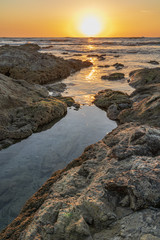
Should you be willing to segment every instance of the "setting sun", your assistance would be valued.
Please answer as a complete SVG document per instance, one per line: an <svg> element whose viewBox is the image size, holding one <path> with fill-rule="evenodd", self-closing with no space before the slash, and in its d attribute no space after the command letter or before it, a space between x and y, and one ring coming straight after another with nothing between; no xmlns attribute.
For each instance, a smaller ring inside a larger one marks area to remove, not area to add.
<svg viewBox="0 0 160 240"><path fill-rule="evenodd" d="M82 33L87 36L94 36L100 33L101 29L102 29L102 25L98 17L90 15L91 16L87 16L83 18L79 28Z"/></svg>

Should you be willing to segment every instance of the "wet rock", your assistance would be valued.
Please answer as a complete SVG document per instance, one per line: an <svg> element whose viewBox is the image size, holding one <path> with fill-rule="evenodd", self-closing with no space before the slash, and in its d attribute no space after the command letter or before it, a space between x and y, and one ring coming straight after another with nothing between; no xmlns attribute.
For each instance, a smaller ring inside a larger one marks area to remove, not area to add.
<svg viewBox="0 0 160 240"><path fill-rule="evenodd" d="M76 53L78 54L73 54L73 56L82 56L82 54L80 54Z"/></svg>
<svg viewBox="0 0 160 240"><path fill-rule="evenodd" d="M123 73L114 73L109 75L107 75L109 76L105 75L100 78L103 80L109 80L114 81L123 79L125 76Z"/></svg>
<svg viewBox="0 0 160 240"><path fill-rule="evenodd" d="M155 154L154 150L155 144L151 145L152 139L157 138L160 143L160 130L145 125L141 126L131 123L121 125L110 133L102 140L97 143L87 147L81 157L73 161L64 169L56 172L24 206L19 216L1 233L0 237L4 240L8 238L11 240L16 239L48 239L65 240L72 239L76 240L81 239L88 240L121 239L147 239L148 237L155 238L160 236L160 213L159 206L160 202L159 181L160 167L159 163L160 159L160 151ZM156 149L160 149L158 145Z"/></svg>
<svg viewBox="0 0 160 240"><path fill-rule="evenodd" d="M130 100L128 95L119 91L114 91L110 89L106 89L101 91L96 95L95 96L94 104L99 107L103 109L108 110L109 108L110 115L112 111L117 113L124 109L129 108L132 106L132 101Z"/></svg>
<svg viewBox="0 0 160 240"><path fill-rule="evenodd" d="M97 67L104 68L109 68L111 66L109 65L100 65Z"/></svg>
<svg viewBox="0 0 160 240"><path fill-rule="evenodd" d="M66 84L62 83L56 83L52 84L45 85L45 86L48 90L49 91L63 92L66 88Z"/></svg>
<svg viewBox="0 0 160 240"><path fill-rule="evenodd" d="M112 65L118 70L122 69L124 66L124 65L120 63L116 63Z"/></svg>
<svg viewBox="0 0 160 240"><path fill-rule="evenodd" d="M154 69L143 69L135 71L130 73L131 79L130 85L136 88L136 89L131 95L127 97L127 101L125 104L126 96L124 101L121 106L120 101L119 101L123 95L122 95L116 91L107 90L101 91L96 95L94 103L98 106L106 110L111 118L112 119L117 119L121 124L127 122L138 122L141 124L146 123L152 126L160 127L159 121L160 101L160 68L156 68ZM113 101L110 101L114 95ZM108 109L109 105L111 107ZM118 107L117 105L118 102ZM118 113L119 110L119 115Z"/></svg>
<svg viewBox="0 0 160 240"><path fill-rule="evenodd" d="M152 84L159 83L160 83L160 68L146 69L148 68L144 69L143 69L132 71L130 74L131 79L130 84L132 87L137 88Z"/></svg>
<svg viewBox="0 0 160 240"><path fill-rule="evenodd" d="M87 57L92 58L96 58L100 61L106 60L105 59L106 54L96 55L98 54L90 54L88 55L87 56Z"/></svg>
<svg viewBox="0 0 160 240"><path fill-rule="evenodd" d="M66 99L64 98L60 100L53 97L48 97L48 93L46 89L38 85L34 85L27 82L23 80L16 80L8 77L4 75L0 74L0 149L8 146L18 140L25 138L29 136L38 129L38 127L48 123L57 118L63 117L67 110Z"/></svg>
<svg viewBox="0 0 160 240"><path fill-rule="evenodd" d="M148 63L152 64L153 65L159 65L159 62L155 61L149 61Z"/></svg>
<svg viewBox="0 0 160 240"><path fill-rule="evenodd" d="M88 61L75 60L75 59L64 60L64 59L50 54L37 52L41 49L38 45L32 44L26 44L19 46L4 46L0 47L0 73L1 73L15 79L21 79L34 83L45 84L49 82L53 82L67 77L72 73L78 71L83 68L91 66L93 64Z"/></svg>
<svg viewBox="0 0 160 240"><path fill-rule="evenodd" d="M105 57L101 56L97 59L100 61L104 61L105 59Z"/></svg>

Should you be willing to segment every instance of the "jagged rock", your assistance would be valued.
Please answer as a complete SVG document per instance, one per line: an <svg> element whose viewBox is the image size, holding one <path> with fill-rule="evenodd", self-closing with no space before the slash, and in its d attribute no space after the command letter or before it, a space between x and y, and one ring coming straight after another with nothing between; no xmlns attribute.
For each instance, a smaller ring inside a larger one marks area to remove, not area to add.
<svg viewBox="0 0 160 240"><path fill-rule="evenodd" d="M74 104L73 98L60 98L48 97L48 93L46 89L38 85L34 85L27 82L23 80L16 80L8 77L4 75L0 74L0 149L1 149L10 145L16 141L27 137L37 130L39 126L46 124L57 118L64 116L67 110L67 102L69 106Z"/></svg>
<svg viewBox="0 0 160 240"><path fill-rule="evenodd" d="M100 78L104 80L109 80L114 81L123 79L125 76L123 73L115 73L108 75L109 76L105 75Z"/></svg>
<svg viewBox="0 0 160 240"><path fill-rule="evenodd" d="M160 68L149 69L145 68L145 69L136 70L131 72L130 75L131 79L130 84L131 86L137 89L137 88L152 84L159 83L160 83Z"/></svg>
<svg viewBox="0 0 160 240"><path fill-rule="evenodd" d="M117 120L118 118L119 113L124 109L129 108L132 106L132 101L130 100L128 95L119 91L114 91L110 89L106 89L101 91L96 95L95 96L94 104L99 107L106 110L107 112L108 117L112 119L113 120Z"/></svg>
<svg viewBox="0 0 160 240"><path fill-rule="evenodd" d="M20 240L37 239L48 239L65 240L72 239L76 240L81 239L85 240L126 239L137 240L144 239L150 236L156 237L160 237L160 212L159 208L160 204L160 184L159 180L160 172L160 167L159 163L160 159L160 130L153 128L130 123L131 124L123 124L109 134L102 140L86 149L80 158L73 161L64 169L56 172L26 204L23 208L20 214L0 235L1 239ZM158 142L151 144L154 138ZM157 147L157 151L155 153L155 147ZM123 152L123 157L120 153Z"/></svg>
<svg viewBox="0 0 160 240"><path fill-rule="evenodd" d="M64 59L50 54L37 52L41 48L37 45L33 44L27 44L19 46L11 46L7 45L0 47L0 73L1 73L15 79L21 79L25 80L29 82L43 84L54 81L62 79L68 77L72 73L81 69L82 68L88 67L92 65L92 63L88 61L75 60L75 59L64 60Z"/></svg>
<svg viewBox="0 0 160 240"><path fill-rule="evenodd" d="M145 123L154 126L159 127L160 125L159 117L160 107L160 68L153 69L143 69L135 71L130 73L131 79L130 85L137 89L129 96L123 93L117 92L118 91L106 90L100 91L95 97L95 102L94 100L95 105L104 109L108 112L110 117L119 121L121 124L127 122L138 122L142 124Z"/></svg>

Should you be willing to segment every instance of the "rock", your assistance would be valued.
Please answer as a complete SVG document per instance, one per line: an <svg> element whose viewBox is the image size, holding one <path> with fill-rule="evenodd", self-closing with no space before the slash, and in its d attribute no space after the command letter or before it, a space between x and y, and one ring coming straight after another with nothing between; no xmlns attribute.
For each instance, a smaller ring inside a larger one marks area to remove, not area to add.
<svg viewBox="0 0 160 240"><path fill-rule="evenodd" d="M160 68L153 69L143 69L135 71L130 73L131 79L130 85L136 88L136 89L131 95L126 97L123 93L118 92L117 96L117 91L107 90L101 91L95 96L95 100L94 102L97 106L102 108L106 110L111 119L118 120L121 124L127 122L137 122L141 124L145 123L151 126L160 127L159 115L160 107ZM122 97L122 106L120 103Z"/></svg>
<svg viewBox="0 0 160 240"><path fill-rule="evenodd" d="M23 80L16 80L8 77L4 75L0 74L0 149L1 149L10 145L18 140L28 137L30 135L38 129L38 127L48 123L57 118L64 116L67 110L67 106L65 102L69 102L69 99L64 98L58 99L52 97L48 97L48 93L46 89L38 85L34 85L27 82ZM71 98L70 102L75 102Z"/></svg>
<svg viewBox="0 0 160 240"><path fill-rule="evenodd" d="M100 61L104 61L105 59L105 57L101 56L97 59Z"/></svg>
<svg viewBox="0 0 160 240"><path fill-rule="evenodd" d="M119 55L114 55L115 58L119 58L121 56Z"/></svg>
<svg viewBox="0 0 160 240"><path fill-rule="evenodd" d="M97 143L87 147L81 157L71 162L65 169L55 172L52 176L40 189L34 196L27 201L20 214L0 235L1 239L19 240L36 239L50 239L63 240L74 239L93 240L116 239L123 240L124 238L133 240L136 239L157 239L160 235L160 212L159 208L160 200L160 184L159 180L160 168L160 151L154 152L155 143L151 146L152 139L157 138L160 144L160 130L144 125L140 126L137 124L130 123L121 125L110 133L102 140ZM156 149L160 149L159 145Z"/></svg>
<svg viewBox="0 0 160 240"><path fill-rule="evenodd" d="M87 57L92 58L96 58L100 61L106 60L105 59L106 54L96 55L98 54L90 54L88 55L87 56Z"/></svg>
<svg viewBox="0 0 160 240"><path fill-rule="evenodd" d="M104 68L109 68L111 66L109 65L100 65L97 67Z"/></svg>
<svg viewBox="0 0 160 240"><path fill-rule="evenodd" d="M125 110L120 113L118 117L121 123L134 121L138 122L142 124L145 122L145 123L150 125L151 126L160 127L159 120L160 98L160 68L156 68L154 69L143 69L135 71L131 74L131 80L130 85L136 88L136 90L131 94L130 98L133 102L132 108L128 109Z"/></svg>
<svg viewBox="0 0 160 240"><path fill-rule="evenodd" d="M119 111L120 111L126 108L130 108L132 105L132 101L130 100L128 95L119 91L114 91L110 89L106 89L99 92L98 93L95 97L94 103L96 106L106 110L110 107L110 111L110 113L112 108L115 110L115 105L117 109ZM113 106L111 107L109 106Z"/></svg>
<svg viewBox="0 0 160 240"><path fill-rule="evenodd" d="M107 110L107 115L109 119L113 120L117 120L118 116L120 112L120 110L118 110L118 106L115 104L113 104L109 106Z"/></svg>
<svg viewBox="0 0 160 240"><path fill-rule="evenodd" d="M73 54L73 56L82 56L82 54L80 54L76 53L78 54Z"/></svg>
<svg viewBox="0 0 160 240"><path fill-rule="evenodd" d="M124 66L124 65L120 63L116 63L112 65L118 70L122 69Z"/></svg>
<svg viewBox="0 0 160 240"><path fill-rule="evenodd" d="M133 71L130 73L131 81L130 80L130 85L135 88L141 87L152 84L159 83L160 83L160 68L147 69L146 67L146 69L142 69Z"/></svg>
<svg viewBox="0 0 160 240"><path fill-rule="evenodd" d="M7 240L49 239L62 240L121 240L125 239L130 240L160 240L160 183L159 179L160 175L160 157L159 98L159 86L157 74L152 80L156 83L142 85L144 78L139 76L151 75L159 70L153 70L152 74L146 68L147 74L144 69L133 74L139 79L133 79L137 87L135 91L129 96L118 91L108 90L100 91L95 97L95 104L107 110L112 115L120 121L121 124L111 132L98 142L86 148L84 152L79 158L72 161L62 170L55 172L47 182L28 200L17 218L2 231L0 235L0 239ZM1 118L2 122L9 118L8 115L3 114ZM121 123L122 115L125 123ZM125 122L127 118L129 123Z"/></svg>
<svg viewBox="0 0 160 240"><path fill-rule="evenodd" d="M63 55L68 55L68 52L62 52Z"/></svg>
<svg viewBox="0 0 160 240"><path fill-rule="evenodd" d="M107 75L109 76L105 75L100 78L103 80L109 80L114 81L123 79L125 76L123 73L114 73L109 75Z"/></svg>
<svg viewBox="0 0 160 240"><path fill-rule="evenodd" d="M45 86L48 90L49 91L63 92L66 88L66 84L62 83L56 83L52 84L45 85Z"/></svg>
<svg viewBox="0 0 160 240"><path fill-rule="evenodd" d="M67 77L72 73L78 71L82 68L92 66L90 65L94 65L88 61L75 60L75 59L64 60L64 59L50 54L37 52L37 50L41 50L39 46L34 44L27 44L19 46L4 46L0 47L0 73L1 73L15 79L21 79L34 83L45 84L49 82L53 82Z"/></svg>
<svg viewBox="0 0 160 240"><path fill-rule="evenodd" d="M148 63L155 65L159 65L159 62L155 61L149 61Z"/></svg>

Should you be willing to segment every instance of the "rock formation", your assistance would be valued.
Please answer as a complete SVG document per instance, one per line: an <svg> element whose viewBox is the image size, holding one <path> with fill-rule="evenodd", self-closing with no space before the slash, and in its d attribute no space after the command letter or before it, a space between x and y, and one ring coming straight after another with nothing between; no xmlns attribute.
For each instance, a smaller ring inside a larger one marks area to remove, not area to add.
<svg viewBox="0 0 160 240"><path fill-rule="evenodd" d="M115 104L119 112L116 117L121 123L123 118L123 123L97 143L87 147L82 155L70 163L65 169L55 172L49 180L27 201L20 214L0 235L0 239L21 240L97 240L160 240L160 163L160 129L156 127L159 126L160 114L158 114L159 99L158 94L157 87L159 83L160 70L155 69L148 70L140 70L132 75L131 84L135 83L136 89L131 96L118 92L110 91L104 91L99 93L100 99L105 97L106 109L103 102L103 107L108 111L109 107ZM153 76L154 85L149 77L151 85L147 83L141 87L141 84L147 75ZM97 94L95 104L99 100ZM146 111L148 117L143 118ZM138 112L143 110L143 115ZM131 114L134 110L136 115ZM156 117L155 110L158 112ZM153 115L153 121L150 120ZM140 104L137 109L137 104Z"/></svg>
<svg viewBox="0 0 160 240"><path fill-rule="evenodd" d="M64 60L64 59L59 57L55 57L54 55L43 53L37 51L41 49L38 45L34 44L27 44L19 46L13 46L5 45L0 48L0 73L1 73L15 79L21 79L25 80L29 82L43 84L56 81L68 77L72 73L77 71L85 67L88 67L92 65L92 63L88 61L75 60L75 59Z"/></svg>
<svg viewBox="0 0 160 240"><path fill-rule="evenodd" d="M63 98L60 93L65 89L66 85L62 83L54 83L49 86L43 87L39 85L35 85L35 83L42 84L56 81L68 76L72 73L81 69L81 68L91 66L92 63L74 59L66 60L51 55L38 52L41 48L35 44L26 44L19 46L11 46L7 45L0 47L0 150L5 147L7 147L13 143L27 137L37 130L41 126L61 117L64 116L67 111L67 106L75 105L76 109L80 106L75 104L73 98ZM52 96L49 97L47 89L52 91Z"/></svg>
<svg viewBox="0 0 160 240"><path fill-rule="evenodd" d="M107 76L108 75L104 75L100 78L103 80L107 80L114 81L123 79L125 76L123 73L113 73L111 74Z"/></svg>
<svg viewBox="0 0 160 240"><path fill-rule="evenodd" d="M59 100L53 97L49 97L46 89L38 85L34 85L29 83L24 80L16 80L8 77L4 75L0 74L0 136L0 149L6 147L19 140L27 137L37 130L39 126L46 124L55 119L63 116L67 111L67 104L62 100L64 99Z"/></svg>

